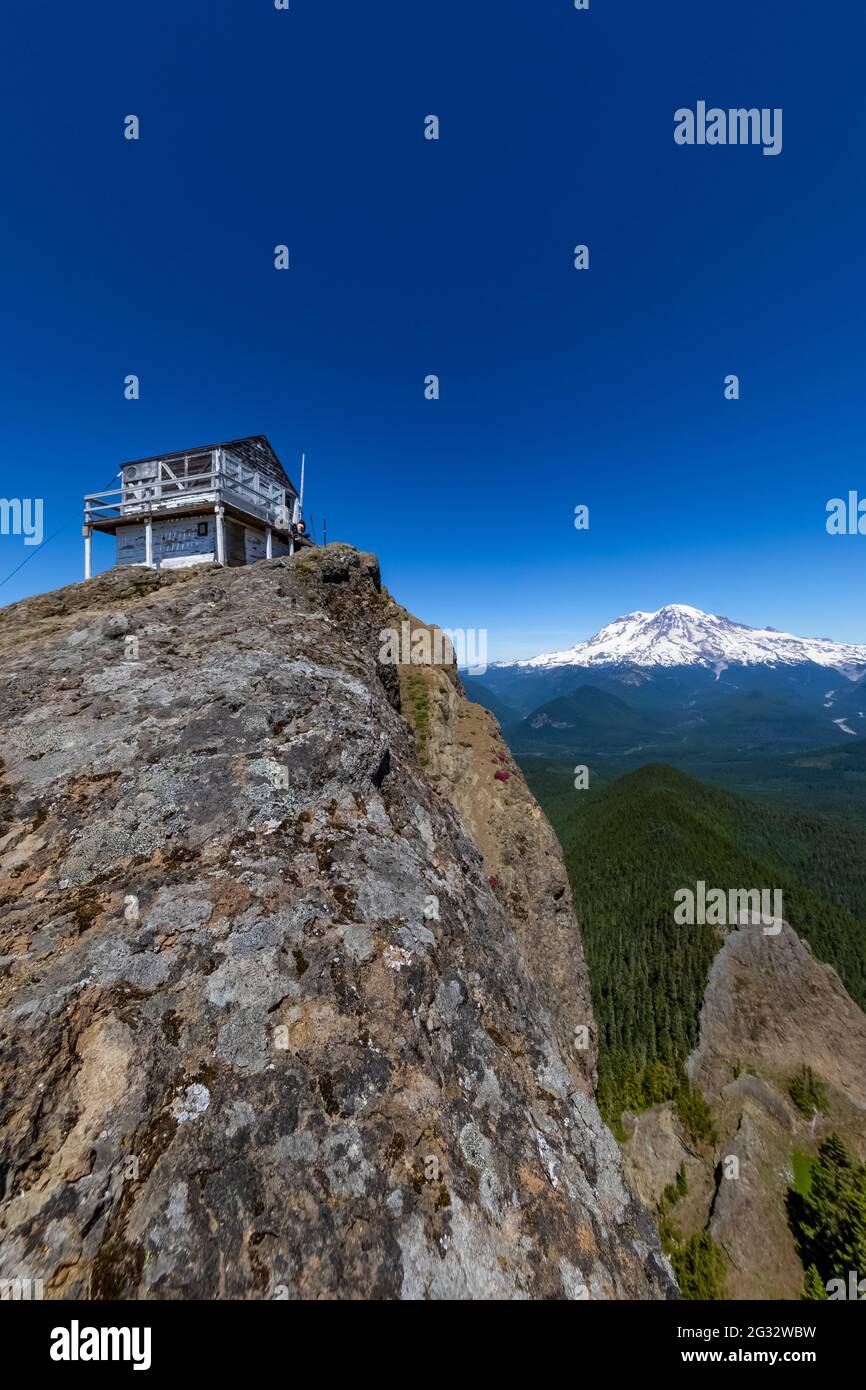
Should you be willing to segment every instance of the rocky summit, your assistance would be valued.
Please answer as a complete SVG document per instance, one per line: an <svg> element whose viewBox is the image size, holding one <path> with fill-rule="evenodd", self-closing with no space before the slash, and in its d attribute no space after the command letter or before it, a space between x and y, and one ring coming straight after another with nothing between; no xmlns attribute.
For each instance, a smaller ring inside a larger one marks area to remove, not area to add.
<svg viewBox="0 0 866 1390"><path fill-rule="evenodd" d="M118 570L0 612L2 760L0 987L0 1277L42 1279L46 1298L670 1298L678 1292L653 1223L626 1183L617 1147L593 1100L595 1033L580 938L558 845L486 711L466 703L455 669L383 665L380 632L406 618L381 585L375 558L338 545L240 569Z"/></svg>

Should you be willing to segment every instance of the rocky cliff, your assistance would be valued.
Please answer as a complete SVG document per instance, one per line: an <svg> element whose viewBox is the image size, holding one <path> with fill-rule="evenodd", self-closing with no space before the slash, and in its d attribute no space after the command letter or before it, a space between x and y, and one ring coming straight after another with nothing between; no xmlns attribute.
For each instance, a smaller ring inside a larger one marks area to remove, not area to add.
<svg viewBox="0 0 866 1390"><path fill-rule="evenodd" d="M12 607L0 613L2 764L0 992L0 1277L41 1277L51 1298L659 1298L677 1293L653 1225L627 1186L619 1153L592 1100L593 1032L585 968L558 847L486 714L466 705L454 670L399 668L381 663L379 633L399 615L371 557L336 546L240 570L120 571Z"/></svg>
<svg viewBox="0 0 866 1390"><path fill-rule="evenodd" d="M866 1155L866 1018L831 967L816 960L807 945L786 922L777 933L765 933L759 923L745 923L727 932L710 970L702 1004L698 1045L687 1062L689 1076L711 1105L716 1137L710 1146L692 1143L668 1105L654 1107L631 1119L624 1159L630 1179L646 1204L654 1206L682 1164L688 1184L688 1195L676 1206L675 1221L685 1231L707 1230L726 1256L725 1294L731 1299L799 1299L803 1288L803 1272L786 1216L786 1197L796 1180L795 1155L807 1161L830 1132L840 1133L854 1154ZM825 1097L824 1110L804 1116L792 1102L787 1082L805 1065L819 1078Z"/></svg>

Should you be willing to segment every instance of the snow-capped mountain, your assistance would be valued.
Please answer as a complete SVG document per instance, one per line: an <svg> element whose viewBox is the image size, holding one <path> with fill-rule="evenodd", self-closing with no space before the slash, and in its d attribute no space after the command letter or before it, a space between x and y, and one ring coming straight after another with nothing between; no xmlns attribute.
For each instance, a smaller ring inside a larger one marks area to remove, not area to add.
<svg viewBox="0 0 866 1390"><path fill-rule="evenodd" d="M866 645L849 645L825 639L802 638L770 628L754 628L681 604L670 604L654 612L635 611L615 620L587 641L562 651L513 662L495 664L513 669L542 670L563 667L589 667L627 664L643 667L702 666L720 671L731 665L757 665L778 666L811 663L857 677L866 666Z"/></svg>

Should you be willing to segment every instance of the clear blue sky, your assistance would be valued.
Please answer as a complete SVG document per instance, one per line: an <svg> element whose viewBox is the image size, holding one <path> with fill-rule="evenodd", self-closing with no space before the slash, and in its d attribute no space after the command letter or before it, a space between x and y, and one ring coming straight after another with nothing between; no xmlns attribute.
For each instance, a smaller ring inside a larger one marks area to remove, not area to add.
<svg viewBox="0 0 866 1390"><path fill-rule="evenodd" d="M488 627L491 657L528 654L577 641L622 612L681 600L747 622L866 642L866 537L829 538L823 528L827 498L866 488L864 7L847 0L595 1L582 13L568 0L296 0L282 13L268 0L150 0L145 4L48 0L4 15L2 286L3 497L44 496L46 533L73 522L0 591L2 602L81 578L80 496L107 486L121 460L247 434L266 433L293 475L306 449L309 507L330 536L379 553L387 585L418 615L450 627ZM783 153L770 159L757 148L676 146L673 113L702 99L716 106L783 107ZM0 579L29 553L19 537L0 537ZM590 245L590 272L573 270L574 244ZM125 374L141 376L141 400L123 400ZM291 270L273 270L275 244L290 245ZM575 504L590 505L590 531L574 531ZM123 140L125 115L141 118L140 142ZM441 376L441 400L424 400L426 374ZM439 143L423 139L425 115L441 118ZM724 400L726 374L741 377L741 400ZM110 563L111 542L97 537L97 564Z"/></svg>

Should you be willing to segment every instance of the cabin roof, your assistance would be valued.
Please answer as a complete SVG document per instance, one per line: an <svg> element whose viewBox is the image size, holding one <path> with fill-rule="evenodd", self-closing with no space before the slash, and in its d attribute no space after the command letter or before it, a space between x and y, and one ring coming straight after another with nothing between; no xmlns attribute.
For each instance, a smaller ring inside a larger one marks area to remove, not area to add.
<svg viewBox="0 0 866 1390"><path fill-rule="evenodd" d="M190 455L209 452L217 448L227 449L236 455L246 464L257 469L261 474L273 481L288 487L294 495L297 491L266 436L259 435L233 440L201 445L165 453L154 452L135 460L128 460L121 465L123 469L129 466L157 460L169 461Z"/></svg>

